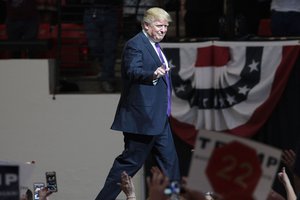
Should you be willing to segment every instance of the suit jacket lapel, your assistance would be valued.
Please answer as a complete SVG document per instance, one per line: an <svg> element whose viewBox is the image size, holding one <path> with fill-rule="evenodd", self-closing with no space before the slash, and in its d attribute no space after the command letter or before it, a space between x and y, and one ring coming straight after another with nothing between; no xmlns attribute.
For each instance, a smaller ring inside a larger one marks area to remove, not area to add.
<svg viewBox="0 0 300 200"><path fill-rule="evenodd" d="M144 34L143 32L140 32L140 34L144 43L150 54L153 58L155 62L158 65L156 66L161 66L162 64L159 57L158 56L156 52L151 44L149 40Z"/></svg>

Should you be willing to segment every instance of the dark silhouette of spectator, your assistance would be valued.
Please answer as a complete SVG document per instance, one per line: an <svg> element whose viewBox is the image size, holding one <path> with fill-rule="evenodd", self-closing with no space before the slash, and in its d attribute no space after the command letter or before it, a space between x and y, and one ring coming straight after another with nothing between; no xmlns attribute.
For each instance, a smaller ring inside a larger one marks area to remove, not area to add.
<svg viewBox="0 0 300 200"><path fill-rule="evenodd" d="M122 0L88 0L83 3L87 4L87 7L84 13L84 23L86 31L90 53L90 55L93 61L93 66L96 68L101 68L101 73L98 75L100 79L101 83L102 90L105 92L114 92L115 88L114 81L115 74L115 70L116 52L118 43L119 35L119 24L122 6Z"/></svg>
<svg viewBox="0 0 300 200"><path fill-rule="evenodd" d="M0 1L0 22L1 24L5 22L6 12L5 6L5 2L4 1Z"/></svg>
<svg viewBox="0 0 300 200"><path fill-rule="evenodd" d="M260 5L259 0L243 0L245 1L234 0L234 4L235 26L235 33L236 37L244 37L248 35L256 35L258 31L258 27L260 19L260 15L259 11Z"/></svg>
<svg viewBox="0 0 300 200"><path fill-rule="evenodd" d="M222 14L223 0L185 0L181 0L180 6L181 14L184 18L185 25L186 37L217 37L219 34L219 19Z"/></svg>
<svg viewBox="0 0 300 200"><path fill-rule="evenodd" d="M282 36L300 36L300 1L298 0L272 0L271 7L271 25L272 35L275 36L281 37Z"/></svg>
<svg viewBox="0 0 300 200"><path fill-rule="evenodd" d="M53 25L57 23L57 10L58 12L57 4L57 0L37 0L37 8L39 12L40 18L41 23L48 23Z"/></svg>
<svg viewBox="0 0 300 200"><path fill-rule="evenodd" d="M81 24L83 19L82 17L86 6L85 4L85 0L61 0L61 15L60 19L62 23L77 23Z"/></svg>
<svg viewBox="0 0 300 200"><path fill-rule="evenodd" d="M6 11L7 15L6 18L6 27L8 39L12 41L32 41L37 39L39 26L39 18L35 0L6 0ZM21 51L12 51L12 58L21 58ZM26 51L28 57L34 57L34 51L32 48L28 48Z"/></svg>
<svg viewBox="0 0 300 200"><path fill-rule="evenodd" d="M242 1L236 0L227 0L229 1L224 1L223 10L224 17L221 19L226 21L221 23L225 23L225 32L223 28L224 24L220 24L223 29L220 29L221 31L220 36L224 38L223 32L228 33L226 40L227 39L234 39L245 40L253 36L257 35L260 21L262 18L266 18L270 15L268 11L269 9L270 0L246 0Z"/></svg>

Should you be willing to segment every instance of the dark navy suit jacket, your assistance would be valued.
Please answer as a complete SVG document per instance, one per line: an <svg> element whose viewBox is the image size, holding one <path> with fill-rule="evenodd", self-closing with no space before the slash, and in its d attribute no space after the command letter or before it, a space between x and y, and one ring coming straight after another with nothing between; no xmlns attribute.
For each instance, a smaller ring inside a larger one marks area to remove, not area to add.
<svg viewBox="0 0 300 200"><path fill-rule="evenodd" d="M157 80L155 85L153 81L153 74L156 69L162 65L158 55L149 40L142 31L126 43L124 49L121 69L122 77L122 91L114 120L111 129L126 132L147 135L159 135L163 130L167 117L167 102L168 104L166 76L162 77Z"/></svg>

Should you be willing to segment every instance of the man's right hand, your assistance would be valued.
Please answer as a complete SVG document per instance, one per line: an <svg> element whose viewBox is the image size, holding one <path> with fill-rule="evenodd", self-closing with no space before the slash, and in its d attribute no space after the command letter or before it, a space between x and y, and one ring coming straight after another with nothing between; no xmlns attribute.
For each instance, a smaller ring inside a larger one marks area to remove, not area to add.
<svg viewBox="0 0 300 200"><path fill-rule="evenodd" d="M163 66L162 64L161 66L157 68L154 72L154 79L157 79L163 76L167 73L169 73L167 72L171 69L169 68L165 68L164 64Z"/></svg>

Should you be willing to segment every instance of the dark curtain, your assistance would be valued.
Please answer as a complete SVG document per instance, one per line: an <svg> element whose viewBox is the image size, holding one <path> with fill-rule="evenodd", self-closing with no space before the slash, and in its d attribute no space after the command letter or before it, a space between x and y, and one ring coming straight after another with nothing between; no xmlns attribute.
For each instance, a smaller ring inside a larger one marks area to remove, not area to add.
<svg viewBox="0 0 300 200"><path fill-rule="evenodd" d="M296 152L299 146L300 138L300 74L300 57L299 57L290 75L287 85L283 94L278 104L272 114L268 120L262 128L253 138L255 140L278 148L283 150L286 149L292 149ZM282 185L276 177L273 185L273 189L282 194L285 194L285 191ZM279 169L281 169L282 163ZM290 172L287 173L290 174Z"/></svg>

